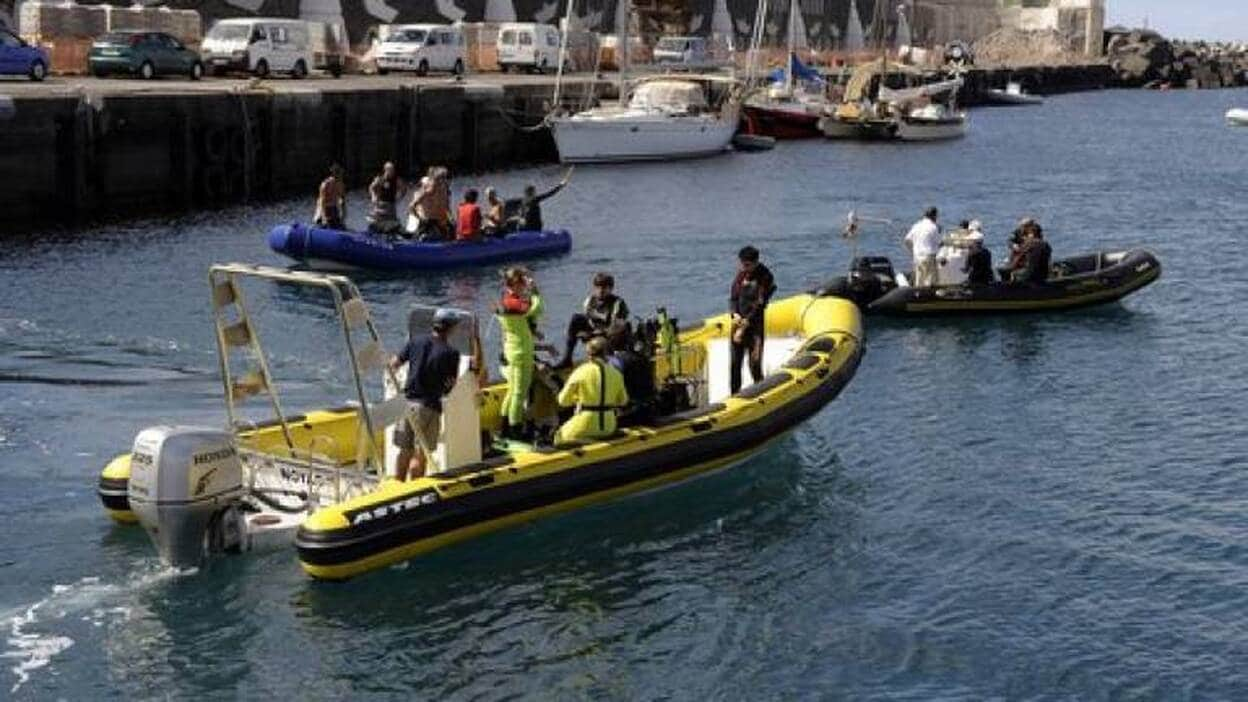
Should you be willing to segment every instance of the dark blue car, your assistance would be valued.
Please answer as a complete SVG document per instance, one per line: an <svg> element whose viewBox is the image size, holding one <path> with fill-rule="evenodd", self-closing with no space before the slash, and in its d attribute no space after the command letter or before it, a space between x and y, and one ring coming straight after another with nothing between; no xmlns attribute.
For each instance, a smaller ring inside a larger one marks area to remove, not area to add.
<svg viewBox="0 0 1248 702"><path fill-rule="evenodd" d="M28 44L22 39L6 29L0 28L0 75L25 75L34 81L42 81L47 75L49 63L48 55L42 48Z"/></svg>

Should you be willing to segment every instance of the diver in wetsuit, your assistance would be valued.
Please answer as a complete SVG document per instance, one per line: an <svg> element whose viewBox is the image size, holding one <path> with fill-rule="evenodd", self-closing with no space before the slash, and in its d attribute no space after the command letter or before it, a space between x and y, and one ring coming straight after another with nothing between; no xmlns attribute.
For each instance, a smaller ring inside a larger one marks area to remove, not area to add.
<svg viewBox="0 0 1248 702"><path fill-rule="evenodd" d="M592 280L592 292L583 302L581 313L573 314L566 333L564 355L557 367L569 369L572 365L572 356L578 341L587 340L597 335L605 334L615 321L627 322L629 315L629 308L623 299L614 294L614 277L609 273L601 272L596 274Z"/></svg>
<svg viewBox="0 0 1248 702"><path fill-rule="evenodd" d="M525 186L523 198L508 200L506 204L506 211L518 211L517 215L509 218L509 226L514 231L542 231L544 226L541 209L541 202L553 196L562 190L569 182L572 172L571 167L565 174L561 182L546 192L539 194L535 186L531 185Z"/></svg>
<svg viewBox="0 0 1248 702"><path fill-rule="evenodd" d="M605 338L595 337L587 346L589 359L576 368L566 382L558 397L559 405L565 407L576 407L576 413L559 427L555 437L555 446L582 440L609 437L617 431L618 413L627 406L629 399L623 375L605 359L609 343Z"/></svg>
<svg viewBox="0 0 1248 702"><path fill-rule="evenodd" d="M732 312L730 390L734 396L740 389L742 381L741 374L742 361L747 358L752 381L756 383L763 379L763 357L765 337L765 309L776 289L774 277L768 268L759 261L760 255L758 250L752 246L747 246L738 251L739 267L730 289L730 308Z"/></svg>
<svg viewBox="0 0 1248 702"><path fill-rule="evenodd" d="M609 364L619 371L623 377L629 400L628 406L621 411L619 419L621 426L631 426L645 423L654 417L655 409L655 374L653 362L644 352L646 341L642 339L635 339L627 323L616 320L606 332L611 351L607 359Z"/></svg>

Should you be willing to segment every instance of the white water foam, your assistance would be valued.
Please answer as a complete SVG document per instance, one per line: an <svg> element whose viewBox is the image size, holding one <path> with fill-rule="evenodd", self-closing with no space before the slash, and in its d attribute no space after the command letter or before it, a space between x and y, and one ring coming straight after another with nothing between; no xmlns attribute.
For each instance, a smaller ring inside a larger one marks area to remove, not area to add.
<svg viewBox="0 0 1248 702"><path fill-rule="evenodd" d="M9 622L9 633L6 650L0 653L0 658L17 661L10 669L16 678L9 694L14 694L29 681L33 672L49 666L55 657L74 645L74 639L62 633L46 631L47 625L53 622L66 620L72 615L94 627L102 627L109 623L129 621L132 608L114 601L118 598L171 578L192 574L194 570L177 570L170 568L161 568L144 574L123 585L102 583L99 577L84 577L73 584L55 584L50 595L32 604L12 610L1 617Z"/></svg>

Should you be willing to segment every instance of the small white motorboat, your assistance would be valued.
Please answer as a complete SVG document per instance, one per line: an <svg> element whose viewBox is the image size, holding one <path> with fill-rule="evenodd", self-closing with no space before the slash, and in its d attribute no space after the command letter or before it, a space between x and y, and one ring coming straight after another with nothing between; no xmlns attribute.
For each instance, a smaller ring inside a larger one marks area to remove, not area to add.
<svg viewBox="0 0 1248 702"><path fill-rule="evenodd" d="M1007 85L1005 89L991 89L986 92L987 103L991 105L1008 106L1039 105L1045 101L1042 97L1025 93L1020 83L1011 81Z"/></svg>
<svg viewBox="0 0 1248 702"><path fill-rule="evenodd" d="M875 76L884 75L882 62L858 68L851 80L843 103L820 120L819 127L826 137L836 139L918 141L934 141L964 137L970 124L967 114L957 106L957 95L963 85L961 77L902 89L879 87L874 99L867 94L867 87Z"/></svg>
<svg viewBox="0 0 1248 702"><path fill-rule="evenodd" d="M1248 109L1236 108L1229 110L1226 114L1226 119L1228 123L1234 126L1248 126Z"/></svg>
<svg viewBox="0 0 1248 702"><path fill-rule="evenodd" d="M897 138L902 141L934 141L960 138L966 135L969 121L966 113L951 106L934 103L911 111L900 116L897 123Z"/></svg>

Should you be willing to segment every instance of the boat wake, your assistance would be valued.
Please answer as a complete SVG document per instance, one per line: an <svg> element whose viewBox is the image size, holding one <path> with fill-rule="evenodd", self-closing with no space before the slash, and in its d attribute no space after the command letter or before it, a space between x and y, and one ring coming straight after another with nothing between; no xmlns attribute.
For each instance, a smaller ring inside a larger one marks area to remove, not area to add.
<svg viewBox="0 0 1248 702"><path fill-rule="evenodd" d="M129 621L132 609L119 603L120 596L184 575L192 574L192 571L160 567L145 573L125 584L103 583L99 577L84 577L72 584L54 584L49 595L31 604L18 607L0 616L0 621L6 621L8 630L5 649L0 654L0 659L13 662L10 669L16 679L9 694L16 694L21 687L29 682L33 673L50 665L54 658L74 646L75 640L64 633L48 630L56 622L82 621L93 627L102 627L107 624Z"/></svg>

